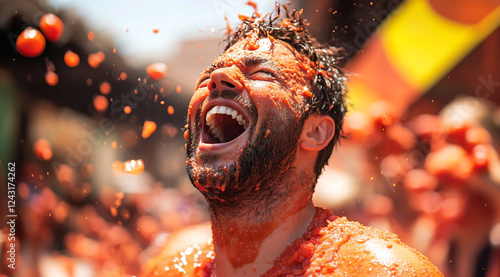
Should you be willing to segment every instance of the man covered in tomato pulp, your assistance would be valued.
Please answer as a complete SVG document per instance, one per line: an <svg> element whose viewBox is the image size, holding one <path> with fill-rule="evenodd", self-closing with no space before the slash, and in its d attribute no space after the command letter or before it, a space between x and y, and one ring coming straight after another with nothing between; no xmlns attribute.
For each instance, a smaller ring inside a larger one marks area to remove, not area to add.
<svg viewBox="0 0 500 277"><path fill-rule="evenodd" d="M260 18L254 16L245 20L230 37L224 53L200 75L189 107L185 137L187 141L187 171L193 184L206 198L210 207L213 238L204 245L195 244L173 257L163 254L150 261L143 276L417 276L443 276L424 255L404 244L394 234L367 227L334 215L328 210L315 207L311 201L317 179L339 138L346 109L344 101L345 77L337 65L338 49L318 44L306 31L306 24L298 11L291 12L277 4L277 13Z"/></svg>

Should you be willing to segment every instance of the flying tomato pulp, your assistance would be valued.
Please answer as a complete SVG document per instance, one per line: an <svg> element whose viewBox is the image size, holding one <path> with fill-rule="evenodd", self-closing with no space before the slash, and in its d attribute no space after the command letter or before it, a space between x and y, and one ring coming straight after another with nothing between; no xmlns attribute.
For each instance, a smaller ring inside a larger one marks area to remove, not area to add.
<svg viewBox="0 0 500 277"><path fill-rule="evenodd" d="M156 81L160 80L161 79L166 76L167 70L167 66L163 63L152 63L154 64L150 64L147 68L146 71L149 77Z"/></svg>
<svg viewBox="0 0 500 277"><path fill-rule="evenodd" d="M157 126L157 124L153 121L145 121L144 124L143 128L142 135L141 135L143 139L150 137L155 130L156 130Z"/></svg>
<svg viewBox="0 0 500 277"><path fill-rule="evenodd" d="M123 172L131 174L138 175L143 172L145 167L142 159L138 159L136 160L130 160L123 162L119 161L115 161L112 165L112 168L118 171L119 172Z"/></svg>
<svg viewBox="0 0 500 277"><path fill-rule="evenodd" d="M71 68L78 66L80 59L79 55L70 50L67 50L64 56L64 61L67 66Z"/></svg>
<svg viewBox="0 0 500 277"><path fill-rule="evenodd" d="M45 80L48 85L52 86L56 86L58 84L59 78L58 74L52 71L47 71L45 75Z"/></svg>
<svg viewBox="0 0 500 277"><path fill-rule="evenodd" d="M59 40L63 33L64 27L64 25L61 19L55 15L51 13L47 14L45 14L41 19L39 25L41 30L45 36L49 41L54 42Z"/></svg>
<svg viewBox="0 0 500 277"><path fill-rule="evenodd" d="M31 27L27 27L19 36L16 41L16 49L22 56L31 58L32 57L36 57L40 55L44 51L46 44L45 36L36 29Z"/></svg>

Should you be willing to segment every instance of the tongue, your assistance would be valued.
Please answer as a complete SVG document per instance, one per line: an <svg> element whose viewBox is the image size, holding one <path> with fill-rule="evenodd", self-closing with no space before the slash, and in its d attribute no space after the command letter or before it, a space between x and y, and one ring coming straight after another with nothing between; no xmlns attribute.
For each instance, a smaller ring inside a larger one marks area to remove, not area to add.
<svg viewBox="0 0 500 277"><path fill-rule="evenodd" d="M219 127L222 132L224 140L224 141L221 142L227 142L232 140L236 138L244 132L245 130L243 126L238 124L238 122L229 115L222 115L218 114L215 119L216 121L216 126L220 126Z"/></svg>

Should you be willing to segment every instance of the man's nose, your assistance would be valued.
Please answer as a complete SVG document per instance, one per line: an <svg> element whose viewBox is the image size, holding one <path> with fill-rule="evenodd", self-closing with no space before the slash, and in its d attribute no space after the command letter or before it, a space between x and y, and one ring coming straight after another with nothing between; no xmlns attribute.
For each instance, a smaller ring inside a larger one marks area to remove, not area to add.
<svg viewBox="0 0 500 277"><path fill-rule="evenodd" d="M210 80L208 85L209 91L216 90L216 89L221 91L224 90L232 90L238 92L243 91L243 85L239 79L241 73L238 68L234 67L230 67L228 68L221 68L216 70L211 73Z"/></svg>

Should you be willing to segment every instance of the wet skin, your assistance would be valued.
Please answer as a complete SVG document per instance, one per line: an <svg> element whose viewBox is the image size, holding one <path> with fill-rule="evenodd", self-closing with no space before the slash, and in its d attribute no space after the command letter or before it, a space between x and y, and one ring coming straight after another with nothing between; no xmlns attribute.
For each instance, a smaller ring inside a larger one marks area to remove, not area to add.
<svg viewBox="0 0 500 277"><path fill-rule="evenodd" d="M308 60L292 50L283 42L257 38L251 35L240 41L219 57L211 67L200 76L188 112L188 123L185 135L188 149L187 170L192 183L204 194L210 205L213 241L204 246L191 246L174 258L161 255L149 263L143 276L378 276L442 276L438 269L422 254L402 243L396 235L360 225L335 216L330 211L314 207L312 203L312 186L315 182L314 163L318 152L332 140L334 123L329 117L312 115L304 119L304 99L311 95L308 89L312 69ZM220 115L210 116L213 106L224 106L236 111L241 117L239 121Z"/></svg>
<svg viewBox="0 0 500 277"><path fill-rule="evenodd" d="M189 107L187 137L188 156L187 167L191 181L206 197L210 205L214 243L218 259L225 262L235 269L242 268L259 260L262 244L281 232L280 238L286 238L292 241L305 231L314 213L311 201L312 193L311 186L314 181L312 160L297 162L298 144L304 123L303 114L305 98L310 96L307 75L309 62L303 63L303 57L282 41L272 41L266 38L252 41L251 38L240 41L215 60L212 66L201 74ZM207 125L220 125L220 130L241 128L233 122L224 126L228 119L208 120L207 115L214 106L224 106L236 111L243 117L248 126L235 135L223 131L225 137L237 137L227 142L214 137ZM282 252L267 255L270 268L273 260ZM283 251L287 241L282 241L282 247L274 247L276 251ZM286 229L282 221L289 217ZM228 255L219 255L222 251ZM287 226L294 222L295 226Z"/></svg>
<svg viewBox="0 0 500 277"><path fill-rule="evenodd" d="M189 107L188 116L188 172L193 183L209 200L216 199L229 202L227 206L241 203L236 198L244 198L242 192L254 192L273 180L267 176L272 168L281 179L286 178L282 172L289 168L296 150L296 144L302 125L301 118L304 99L303 92L308 91L304 73L300 67L300 63L284 43L272 42L267 39L260 39L257 50L248 50L247 40L242 40L227 51L215 61L211 67L201 74ZM207 126L206 113L217 104L229 107L241 114L248 126L241 135L228 142L220 143L213 143ZM266 156L272 159L260 163L264 168L257 166L253 167L254 163ZM247 197L255 198L253 193Z"/></svg>

